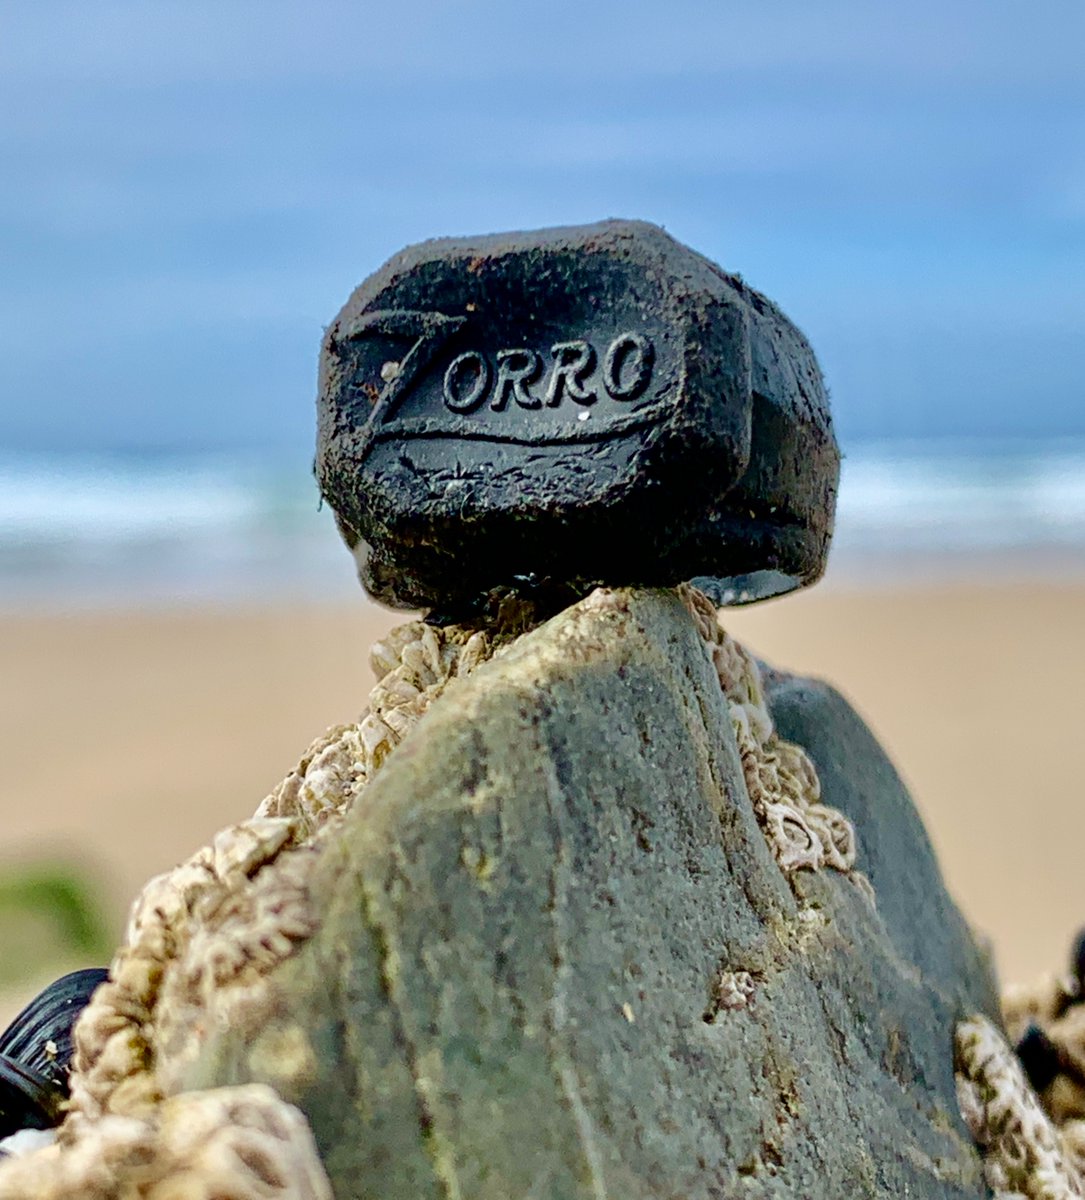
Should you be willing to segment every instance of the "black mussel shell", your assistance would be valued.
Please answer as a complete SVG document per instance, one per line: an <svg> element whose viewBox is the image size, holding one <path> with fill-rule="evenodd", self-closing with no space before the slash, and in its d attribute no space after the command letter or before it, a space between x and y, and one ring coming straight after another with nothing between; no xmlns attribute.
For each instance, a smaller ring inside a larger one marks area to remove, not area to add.
<svg viewBox="0 0 1085 1200"><path fill-rule="evenodd" d="M1061 1058L1058 1049L1038 1025L1030 1024L1014 1049L1034 1091L1041 1092L1049 1086L1061 1071Z"/></svg>
<svg viewBox="0 0 1085 1200"><path fill-rule="evenodd" d="M0 1036L0 1138L26 1128L48 1128L59 1122L62 1105L68 1094L68 1077L74 1050L72 1032L77 1019L95 990L109 976L105 969L93 968L73 972L57 980L30 1002Z"/></svg>
<svg viewBox="0 0 1085 1200"><path fill-rule="evenodd" d="M66 1090L50 1083L37 1074L23 1067L16 1061L0 1056L0 1140L23 1129L48 1129L58 1123L62 1104L66 1095Z"/></svg>

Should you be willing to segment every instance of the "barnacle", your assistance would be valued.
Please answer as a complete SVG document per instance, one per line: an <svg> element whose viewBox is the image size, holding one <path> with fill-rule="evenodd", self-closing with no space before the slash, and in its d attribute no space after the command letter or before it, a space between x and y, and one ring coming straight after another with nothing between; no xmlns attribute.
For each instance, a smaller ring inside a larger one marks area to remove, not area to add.
<svg viewBox="0 0 1085 1200"><path fill-rule="evenodd" d="M821 790L816 768L804 749L777 736L766 698L760 670L752 655L721 628L713 601L691 585L683 585L678 592L692 615L727 700L747 790L756 817L779 867L787 876L801 869L817 870L826 866L847 875L872 902L874 894L867 878L855 868L857 850L854 829L845 814L821 802Z"/></svg>
<svg viewBox="0 0 1085 1200"><path fill-rule="evenodd" d="M721 969L714 980L710 1006L704 1017L707 1024L715 1021L720 1012L742 1010L748 1008L756 991L757 984L753 975L745 970L727 970Z"/></svg>

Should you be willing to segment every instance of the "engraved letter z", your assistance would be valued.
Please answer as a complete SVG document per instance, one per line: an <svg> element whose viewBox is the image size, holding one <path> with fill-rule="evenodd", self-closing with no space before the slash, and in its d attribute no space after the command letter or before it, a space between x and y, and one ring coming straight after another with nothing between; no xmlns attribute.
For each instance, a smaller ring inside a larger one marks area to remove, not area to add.
<svg viewBox="0 0 1085 1200"><path fill-rule="evenodd" d="M461 316L450 316L434 311L387 309L363 313L339 334L342 341L357 340L372 336L416 337L414 344L399 364L396 374L387 381L379 396L367 422L368 428L376 428L392 416L422 370L426 367L443 344L465 324L468 318Z"/></svg>

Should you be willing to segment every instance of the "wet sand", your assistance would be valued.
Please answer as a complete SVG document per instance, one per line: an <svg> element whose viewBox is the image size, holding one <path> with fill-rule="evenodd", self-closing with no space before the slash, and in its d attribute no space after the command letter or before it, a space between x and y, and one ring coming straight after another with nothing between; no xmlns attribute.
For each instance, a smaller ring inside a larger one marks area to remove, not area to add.
<svg viewBox="0 0 1085 1200"><path fill-rule="evenodd" d="M117 937L128 903L145 880L192 852L222 826L245 817L327 725L356 716L371 685L366 652L373 638L400 618L359 602L354 607L5 617L0 622L0 748L5 766L5 826L0 865L45 860L75 862L97 882ZM1068 941L1085 916L1085 792L1081 725L1085 654L1085 586L961 585L860 592L829 587L727 616L727 626L770 662L833 680L869 720L913 789L952 890L972 921L993 939L1003 979L1025 979L1063 962Z"/></svg>

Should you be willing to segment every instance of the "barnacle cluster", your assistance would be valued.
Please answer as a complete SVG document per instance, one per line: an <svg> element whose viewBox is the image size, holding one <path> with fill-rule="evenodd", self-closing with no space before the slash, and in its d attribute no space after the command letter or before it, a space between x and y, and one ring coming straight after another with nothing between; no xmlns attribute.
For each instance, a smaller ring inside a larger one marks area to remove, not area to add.
<svg viewBox="0 0 1085 1200"><path fill-rule="evenodd" d="M821 802L821 790L816 768L803 749L778 737L765 697L760 668L751 654L721 628L713 602L696 588L685 584L679 591L708 650L727 702L740 754L745 783L756 816L778 865L787 876L800 869L832 868L849 876L873 902L873 892L865 875L855 869L856 841L853 826L843 813Z"/></svg>
<svg viewBox="0 0 1085 1200"><path fill-rule="evenodd" d="M986 1017L976 1015L960 1023L956 1031L955 1069L959 1104L962 1116L983 1155L985 1180L998 1200L1081 1200L1085 1195L1085 1121L1074 1119L1058 1122L1047 1112L1026 1077L1022 1064L999 1030Z"/></svg>
<svg viewBox="0 0 1085 1200"><path fill-rule="evenodd" d="M452 679L466 674L489 656L491 644L485 634L412 623L399 627L370 653L379 679L361 722L332 728L308 749L296 769L262 802L253 818L224 831L183 865L149 883L133 908L127 941L114 962L110 980L96 995L76 1029L77 1051L72 1088L73 1126L83 1117L94 1119L105 1113L136 1114L161 1101L197 1054L210 1017L235 1029L258 1028L268 1008L267 983L273 967L314 931L317 917L309 906L306 882L312 860L331 827L340 820L388 756Z"/></svg>
<svg viewBox="0 0 1085 1200"><path fill-rule="evenodd" d="M401 626L371 649L371 662L379 681L371 692L368 710L358 723L334 727L314 742L288 777L262 802L253 818L225 830L179 867L149 882L133 907L125 943L77 1025L70 1111L55 1145L0 1165L0 1200L17 1196L158 1197L158 1182L190 1180L190 1190L170 1191L171 1196L326 1197L331 1194L304 1117L266 1087L172 1094L199 1050L205 1031L223 1022L236 1029L259 1029L270 1009L270 970L315 930L317 917L309 903L306 880L313 857L391 752L452 680L469 673L508 638L502 635L414 622Z"/></svg>
<svg viewBox="0 0 1085 1200"><path fill-rule="evenodd" d="M7 1160L0 1172L0 1200L73 1200L214 1200L220 1196L246 1200L334 1200L306 1118L265 1085L251 1084L177 1095L166 1100L143 1119L111 1114L85 1129L77 1140L41 1149L25 1157Z"/></svg>
<svg viewBox="0 0 1085 1200"><path fill-rule="evenodd" d="M1008 1040L981 1017L963 1023L957 1030L957 1075L963 1116L984 1153L985 1172L996 1193L1034 1197L1085 1198L1085 970L1085 935L1078 937L1068 974L1043 976L1033 984L1009 986L1002 995L1002 1013Z"/></svg>
<svg viewBox="0 0 1085 1200"><path fill-rule="evenodd" d="M370 665L378 681L370 693L368 707L358 723L333 727L313 744L297 766L259 806L256 817L298 817L307 832L313 832L331 814L342 814L451 680L467 675L510 639L503 630L473 630L458 626L437 627L419 620L398 626L370 648Z"/></svg>

